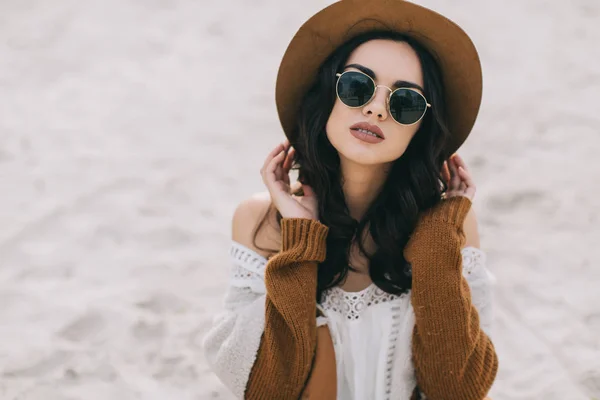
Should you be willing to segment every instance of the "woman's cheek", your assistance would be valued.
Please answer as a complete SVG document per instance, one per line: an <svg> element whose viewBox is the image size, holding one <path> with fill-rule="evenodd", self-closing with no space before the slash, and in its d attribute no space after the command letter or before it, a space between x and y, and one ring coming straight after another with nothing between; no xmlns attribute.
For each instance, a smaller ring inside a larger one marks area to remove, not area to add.
<svg viewBox="0 0 600 400"><path fill-rule="evenodd" d="M344 128L345 127L349 127L352 123L350 119L352 117L345 113L343 109L340 109L340 105L336 102L328 120L326 125L326 129L327 137L334 147L337 147L336 144L341 144Z"/></svg>

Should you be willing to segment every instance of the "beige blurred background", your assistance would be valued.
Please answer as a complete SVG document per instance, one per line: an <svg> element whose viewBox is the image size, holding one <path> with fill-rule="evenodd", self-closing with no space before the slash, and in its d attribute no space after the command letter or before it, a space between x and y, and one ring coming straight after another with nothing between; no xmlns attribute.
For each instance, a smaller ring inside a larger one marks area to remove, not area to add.
<svg viewBox="0 0 600 400"><path fill-rule="evenodd" d="M284 48L301 23L331 1L209 0L0 0L0 399L74 400L79 399L231 399L227 391L210 372L202 356L201 339L221 303L229 272L228 252L231 215L237 202L262 188L258 170L268 150L283 138L274 106L274 80ZM479 188L474 202L490 269L497 275L495 341L502 365L492 393L494 400L600 398L600 235L599 224L600 138L600 4L597 0L543 1L422 0L422 4L453 18L470 34L479 49L484 69L484 101L474 132L460 151L473 171Z"/></svg>

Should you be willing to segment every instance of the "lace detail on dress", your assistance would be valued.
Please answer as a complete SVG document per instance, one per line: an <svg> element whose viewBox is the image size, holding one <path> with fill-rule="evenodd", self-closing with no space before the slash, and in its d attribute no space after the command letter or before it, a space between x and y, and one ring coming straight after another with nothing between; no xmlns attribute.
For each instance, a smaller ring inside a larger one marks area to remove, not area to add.
<svg viewBox="0 0 600 400"><path fill-rule="evenodd" d="M236 242L232 242L230 249L230 255L233 261L233 265L231 271L231 284L236 287L249 287L254 291L258 293L265 293L264 278L264 273L267 263L267 259L250 249Z"/></svg>
<svg viewBox="0 0 600 400"><path fill-rule="evenodd" d="M395 356L396 343L400 330L400 320L402 308L398 305L392 306L392 325L389 338L388 339L388 350L385 368L386 368L385 382L386 388L386 399L390 399L391 395L392 377L392 373Z"/></svg>
<svg viewBox="0 0 600 400"><path fill-rule="evenodd" d="M240 266L249 271L260 276L264 276L264 270L267 263L266 258L262 256L250 249L236 242L232 242L230 249L230 254L234 261L236 265Z"/></svg>
<svg viewBox="0 0 600 400"><path fill-rule="evenodd" d="M379 288L374 284L372 284L364 290L357 292L347 292L338 287L334 287L329 289L324 292L321 298L321 304L325 310L330 310L342 314L345 319L352 320L360 319L360 315L367 307L381 303L388 302L400 297L401 296L388 293Z"/></svg>
<svg viewBox="0 0 600 400"><path fill-rule="evenodd" d="M490 337L492 332L493 318L493 290L492 288L495 283L496 279L492 273L486 267L486 253L480 249L473 247L466 247L461 250L463 261L463 274L469 285L472 301L478 312L480 319L480 326Z"/></svg>
<svg viewBox="0 0 600 400"><path fill-rule="evenodd" d="M233 281L234 280L248 280L263 279L263 276L260 274L249 270L245 267L238 265L234 265L231 272Z"/></svg>
<svg viewBox="0 0 600 400"><path fill-rule="evenodd" d="M481 250L477 248L473 247L466 247L461 250L463 261L463 270L465 274L470 275L485 266L486 258L485 253Z"/></svg>

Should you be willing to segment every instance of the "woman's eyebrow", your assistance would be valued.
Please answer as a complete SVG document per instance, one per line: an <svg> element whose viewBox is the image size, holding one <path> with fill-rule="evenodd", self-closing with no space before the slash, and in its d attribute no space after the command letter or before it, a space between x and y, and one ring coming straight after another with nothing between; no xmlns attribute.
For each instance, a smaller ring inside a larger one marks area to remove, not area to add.
<svg viewBox="0 0 600 400"><path fill-rule="evenodd" d="M396 88L402 87L405 88L410 88L417 89L424 93L424 89L419 85L415 83L407 81L401 80L397 80L392 86ZM344 67L344 69L351 68L355 68L368 75L374 80L376 80L376 75L373 70L360 64L349 64Z"/></svg>

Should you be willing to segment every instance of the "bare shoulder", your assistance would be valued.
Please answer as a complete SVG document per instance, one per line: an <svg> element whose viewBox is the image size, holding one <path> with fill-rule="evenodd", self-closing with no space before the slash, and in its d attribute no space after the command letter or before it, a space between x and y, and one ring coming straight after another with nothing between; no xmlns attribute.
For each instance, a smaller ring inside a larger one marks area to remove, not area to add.
<svg viewBox="0 0 600 400"><path fill-rule="evenodd" d="M465 235L466 240L465 247L470 247L480 248L480 239L479 234L478 223L476 215L472 206L466 216L465 220L463 224L463 231Z"/></svg>
<svg viewBox="0 0 600 400"><path fill-rule="evenodd" d="M232 220L232 240L241 244L251 249L261 255L268 258L276 252L279 247L280 241L280 233L276 218L276 210L273 208L269 193L266 191L256 193L240 202L234 212Z"/></svg>

